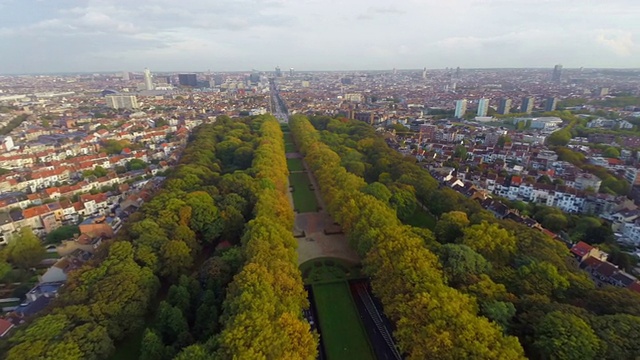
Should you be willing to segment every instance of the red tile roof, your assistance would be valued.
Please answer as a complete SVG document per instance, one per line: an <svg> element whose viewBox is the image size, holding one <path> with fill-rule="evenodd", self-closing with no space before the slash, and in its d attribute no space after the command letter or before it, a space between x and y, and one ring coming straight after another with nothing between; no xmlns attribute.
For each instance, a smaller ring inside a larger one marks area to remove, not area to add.
<svg viewBox="0 0 640 360"><path fill-rule="evenodd" d="M580 241L572 247L570 251L574 254L580 257L583 257L589 253L593 248L593 247L588 244L584 242Z"/></svg>

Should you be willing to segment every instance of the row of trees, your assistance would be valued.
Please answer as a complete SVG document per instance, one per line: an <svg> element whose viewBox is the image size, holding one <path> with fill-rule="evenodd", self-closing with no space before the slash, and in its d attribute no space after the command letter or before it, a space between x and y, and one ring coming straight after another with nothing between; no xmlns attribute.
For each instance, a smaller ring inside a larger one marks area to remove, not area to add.
<svg viewBox="0 0 640 360"><path fill-rule="evenodd" d="M571 344L572 334L552 319L543 322L545 315L555 312L568 313L563 317L576 327L569 328L591 340L593 332L598 338L587 347L577 345L568 352L584 358L632 358L640 354L633 338L623 336L625 330L634 332L640 322L640 296L626 289L610 288L597 289L585 272L581 271L571 259L567 247L538 231L508 220L498 220L474 201L446 187L429 189L414 187L417 198L439 217L435 230L435 241L430 233L413 227L410 232L421 235L426 247L437 256L448 284L475 299L481 314L502 327L507 333L518 336L528 355L535 358L565 358L567 344ZM317 129L328 129L320 132L319 138L340 154L349 154L350 159L357 158L361 164L352 168L364 168L367 183L363 192L376 194L366 189L374 185L392 186L399 184L410 185L412 178L423 184L429 184L434 180L409 157L403 158L384 143L370 127L354 121L347 122L324 118L311 118ZM575 221L576 233L596 233L602 224L570 218L569 223ZM551 222L557 214L542 208L533 213ZM611 328L613 317L622 321L620 329ZM550 333L559 341L544 341L550 339ZM385 193L378 188L377 194Z"/></svg>
<svg viewBox="0 0 640 360"><path fill-rule="evenodd" d="M221 142L239 140L239 144L253 149L257 142L257 133L249 125L259 127L263 119L233 121L223 117L215 124L205 124L195 130L178 166L169 176L162 190L136 214L132 215L116 241L108 244L94 256L94 260L70 275L67 283L47 315L40 317L12 337L7 359L30 358L103 359L114 351L114 344L143 328L148 311L155 308L161 281L169 287L167 298L160 303L153 326L145 332L141 354L142 358L167 359L176 355L189 358L199 349L195 342L206 341L206 354L217 350L215 335L219 330L218 319L228 283L241 267L243 254L234 244L238 244L246 221L251 218L260 187L259 181L252 176L253 168L233 166L234 173L225 173L226 168L217 151ZM224 240L233 246L207 259L213 248Z"/></svg>
<svg viewBox="0 0 640 360"><path fill-rule="evenodd" d="M337 154L319 140L319 134L305 117L295 116L290 121L293 134L318 182L329 207L329 212L342 225L352 244L364 258L365 271L371 276L374 293L380 298L385 308L385 312L396 325L395 337L402 351L412 359L435 358L451 359L466 358L483 358L512 359L523 358L523 351L516 338L503 335L501 327L477 315L478 308L474 299L446 285L435 254L428 250L424 242L433 242L433 235L427 230L416 232L410 227L401 224L392 208L376 198L361 191L366 185L364 179L348 172L341 164L341 159Z"/></svg>
<svg viewBox="0 0 640 360"><path fill-rule="evenodd" d="M230 285L224 308L223 322L224 328L221 334L219 355L224 359L251 359L256 358L279 359L315 359L318 339L310 330L309 324L301 318L302 310L309 306L301 275L297 265L296 243L292 233L294 215L287 197L286 186L288 173L284 149L283 135L276 120L270 119L263 122L260 129L261 134L252 167L260 184L254 219L249 222L242 241L246 258L246 263Z"/></svg>

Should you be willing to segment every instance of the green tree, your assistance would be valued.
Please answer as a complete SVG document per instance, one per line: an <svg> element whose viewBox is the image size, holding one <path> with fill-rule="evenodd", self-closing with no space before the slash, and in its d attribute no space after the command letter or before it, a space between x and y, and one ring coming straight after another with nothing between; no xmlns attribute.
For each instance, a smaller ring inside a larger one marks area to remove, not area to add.
<svg viewBox="0 0 640 360"><path fill-rule="evenodd" d="M161 253L162 265L161 270L161 274L173 279L177 279L182 274L189 270L193 264L193 259L191 255L191 251L187 244L179 240L172 240L167 242L162 246Z"/></svg>
<svg viewBox="0 0 640 360"><path fill-rule="evenodd" d="M543 227L549 230L554 232L558 232L566 229L568 222L566 216L560 213L552 213L546 216L545 216L542 223Z"/></svg>
<svg viewBox="0 0 640 360"><path fill-rule="evenodd" d="M602 347L598 358L615 360L620 359L634 359L640 357L640 344L637 340L640 336L640 317L623 314L615 314L617 315L594 316L591 321L592 327L596 334L602 341Z"/></svg>
<svg viewBox="0 0 640 360"><path fill-rule="evenodd" d="M596 358L600 346L600 342L593 330L585 321L574 315L556 311L546 315L535 329L535 334L533 346L541 358L546 359L571 360L587 360Z"/></svg>
<svg viewBox="0 0 640 360"><path fill-rule="evenodd" d="M559 273L557 268L553 265L545 261L535 261L518 269L518 285L522 294L534 294L550 296L561 296L564 291L570 286L569 281Z"/></svg>
<svg viewBox="0 0 640 360"><path fill-rule="evenodd" d="M462 243L470 247L482 255L487 259L492 262L503 264L507 263L511 258L516 249L516 238L508 231L502 228L497 224L491 224L483 220L480 224L474 225L463 230L463 236Z"/></svg>
<svg viewBox="0 0 640 360"><path fill-rule="evenodd" d="M508 327L512 318L516 315L516 309L514 305L509 302L497 301L492 301L484 302L480 304L480 313L501 326L505 331Z"/></svg>
<svg viewBox="0 0 640 360"><path fill-rule="evenodd" d="M192 345L183 349L173 360L213 360L213 358L206 349L202 345L196 344L197 345Z"/></svg>
<svg viewBox="0 0 640 360"><path fill-rule="evenodd" d="M454 157L456 158L460 158L464 160L466 159L467 155L467 151L466 147L462 145L457 145L454 152Z"/></svg>
<svg viewBox="0 0 640 360"><path fill-rule="evenodd" d="M53 243L59 243L63 240L65 240L73 238L75 234L80 234L78 226L72 225L66 225L58 228L48 233L46 237L46 243L50 244Z"/></svg>
<svg viewBox="0 0 640 360"><path fill-rule="evenodd" d="M485 273L490 269L490 265L483 257L468 246L455 244L446 244L440 248L439 255L443 270L447 280L454 287L464 284L468 284L472 282L481 274Z"/></svg>
<svg viewBox="0 0 640 360"><path fill-rule="evenodd" d="M370 184L363 188L362 192L371 195L380 200L388 204L392 196L391 191L383 184L379 182L374 182Z"/></svg>
<svg viewBox="0 0 640 360"><path fill-rule="evenodd" d="M620 156L620 152L617 148L613 147L608 147L604 150L603 155L604 157L611 158L619 158Z"/></svg>
<svg viewBox="0 0 640 360"><path fill-rule="evenodd" d="M146 169L148 165L147 163L140 159L132 159L126 163L126 170L129 171L133 171Z"/></svg>
<svg viewBox="0 0 640 360"><path fill-rule="evenodd" d="M414 192L408 189L394 186L391 190L392 194L391 198L389 200L391 207L395 209L397 213L398 219L405 220L414 214L417 205L417 201Z"/></svg>
<svg viewBox="0 0 640 360"><path fill-rule="evenodd" d="M28 269L38 264L44 258L46 251L37 237L33 233L29 227L24 227L20 230L20 234L9 241L7 248L8 256L8 260L16 266L24 269Z"/></svg>
<svg viewBox="0 0 640 360"><path fill-rule="evenodd" d="M169 349L165 346L160 336L152 330L146 329L142 340L139 360L161 360L170 358L170 353Z"/></svg>
<svg viewBox="0 0 640 360"><path fill-rule="evenodd" d="M470 223L465 212L458 211L452 211L443 214L436 224L434 232L438 241L442 243L450 243L455 241L463 236L463 231Z"/></svg>

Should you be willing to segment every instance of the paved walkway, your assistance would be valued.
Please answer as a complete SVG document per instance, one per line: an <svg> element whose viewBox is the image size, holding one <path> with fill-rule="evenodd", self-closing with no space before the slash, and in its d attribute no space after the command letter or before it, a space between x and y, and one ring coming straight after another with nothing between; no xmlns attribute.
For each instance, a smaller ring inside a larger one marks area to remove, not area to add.
<svg viewBox="0 0 640 360"><path fill-rule="evenodd" d="M332 257L344 260L353 263L360 263L360 259L357 253L350 247L346 236L343 234L325 235L324 230L337 228L333 219L327 212L325 203L319 193L319 188L317 183L304 160L303 165L315 190L316 197L321 210L318 212L297 213L295 217L295 225L296 230L304 231L305 237L297 238L298 242L298 263L299 265L311 259L325 257ZM304 158L298 153L287 153L286 158ZM290 191L288 195L291 204L293 207L293 198Z"/></svg>

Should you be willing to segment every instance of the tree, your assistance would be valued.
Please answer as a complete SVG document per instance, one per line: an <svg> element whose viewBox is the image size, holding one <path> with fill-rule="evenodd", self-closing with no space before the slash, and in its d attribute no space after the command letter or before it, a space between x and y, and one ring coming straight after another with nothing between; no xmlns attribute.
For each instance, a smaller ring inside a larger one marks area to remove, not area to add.
<svg viewBox="0 0 640 360"><path fill-rule="evenodd" d="M568 144L571 139L571 133L566 128L564 129L553 132L548 138L547 136L547 143L552 146L561 145L559 146L564 146Z"/></svg>
<svg viewBox="0 0 640 360"><path fill-rule="evenodd" d="M491 224L486 221L482 221L481 223L464 229L462 243L470 247L492 262L503 264L508 262L516 249L516 238L508 231L502 228L497 224Z"/></svg>
<svg viewBox="0 0 640 360"><path fill-rule="evenodd" d="M600 347L600 341L592 329L585 321L574 315L557 311L549 313L545 316L535 329L535 333L533 346L541 358L546 359L571 360L587 360L595 358Z"/></svg>
<svg viewBox="0 0 640 360"><path fill-rule="evenodd" d="M550 296L561 296L564 291L570 286L569 281L559 273L557 268L553 265L545 261L534 261L528 265L520 267L517 272L518 274L518 285L521 294L536 294Z"/></svg>
<svg viewBox="0 0 640 360"><path fill-rule="evenodd" d="M634 359L640 357L640 344L637 340L640 336L640 317L623 314L615 314L617 315L595 316L591 320L592 327L596 334L602 341L603 346L598 357L599 358L615 360L620 359Z"/></svg>
<svg viewBox="0 0 640 360"><path fill-rule="evenodd" d="M467 151L466 147L462 145L457 145L454 152L454 157L457 158L461 158L462 160L466 160L467 155Z"/></svg>
<svg viewBox="0 0 640 360"><path fill-rule="evenodd" d="M218 310L216 297L213 290L206 290L202 298L202 301L196 312L196 316L193 331L196 338L200 340L205 340L211 337L217 331L219 326L218 321L219 310Z"/></svg>
<svg viewBox="0 0 640 360"><path fill-rule="evenodd" d="M459 211L452 211L443 214L437 223L434 232L438 241L442 243L451 243L462 237L464 228L469 225L469 220L467 217L466 213Z"/></svg>
<svg viewBox="0 0 640 360"><path fill-rule="evenodd" d="M380 200L388 204L392 195L391 191L383 184L379 182L374 182L367 185L362 191L363 193L371 195Z"/></svg>
<svg viewBox="0 0 640 360"><path fill-rule="evenodd" d="M190 249L185 242L178 240L172 240L167 242L162 246L161 253L162 265L161 270L161 274L173 279L177 279L182 274L192 267L193 261Z"/></svg>
<svg viewBox="0 0 640 360"><path fill-rule="evenodd" d="M37 237L33 233L29 227L23 227L18 236L10 240L7 248L9 261L16 266L24 269L28 269L38 264L44 258L46 251Z"/></svg>
<svg viewBox="0 0 640 360"><path fill-rule="evenodd" d="M192 345L183 349L173 360L212 360L213 358L206 349L202 345L196 344L197 345Z"/></svg>
<svg viewBox="0 0 640 360"><path fill-rule="evenodd" d="M142 170L147 168L147 163L140 159L132 159L126 163L126 167L127 171L131 171Z"/></svg>
<svg viewBox="0 0 640 360"><path fill-rule="evenodd" d="M544 228L554 232L558 232L566 229L567 225L567 217L560 213L553 213L544 217L542 224Z"/></svg>
<svg viewBox="0 0 640 360"><path fill-rule="evenodd" d="M505 330L507 329L511 320L516 314L516 309L514 305L509 302L497 301L492 301L484 302L480 304L480 313L501 326Z"/></svg>
<svg viewBox="0 0 640 360"><path fill-rule="evenodd" d="M63 240L65 240L73 238L75 234L80 234L78 226L72 225L64 225L48 233L46 237L46 243L50 244L55 243L59 243Z"/></svg>
<svg viewBox="0 0 640 360"><path fill-rule="evenodd" d="M142 340L141 347L140 360L161 360L170 358L170 353L160 337L157 333L150 329L146 329Z"/></svg>
<svg viewBox="0 0 640 360"><path fill-rule="evenodd" d="M552 181L549 176L545 175L543 175L539 177L536 182L538 183L545 184L552 184Z"/></svg>
<svg viewBox="0 0 640 360"><path fill-rule="evenodd" d="M609 158L619 158L620 156L620 152L617 148L613 147L607 147L603 152L603 156Z"/></svg>
<svg viewBox="0 0 640 360"><path fill-rule="evenodd" d="M414 213L417 206L417 201L414 192L406 188L402 188L394 186L391 190L392 194L391 198L389 200L391 207L395 209L397 213L398 219L405 220L410 217Z"/></svg>
<svg viewBox="0 0 640 360"><path fill-rule="evenodd" d="M464 245L452 244L447 244L441 247L439 255L443 268L444 273L449 284L455 287L462 284L468 284L475 278L481 274L486 273L490 267L489 263L479 254L469 247Z"/></svg>

